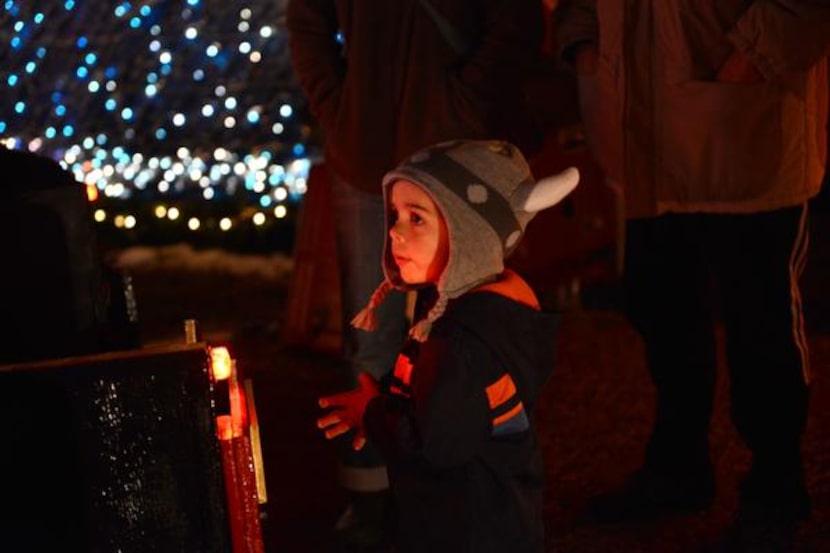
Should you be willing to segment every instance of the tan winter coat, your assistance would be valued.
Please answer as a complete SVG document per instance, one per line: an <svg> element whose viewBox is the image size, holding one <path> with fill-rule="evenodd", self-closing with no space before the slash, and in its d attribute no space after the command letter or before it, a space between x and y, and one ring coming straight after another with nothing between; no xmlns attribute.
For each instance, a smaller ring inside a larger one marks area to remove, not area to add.
<svg viewBox="0 0 830 553"><path fill-rule="evenodd" d="M623 182L628 217L647 217L669 212L751 213L800 204L818 193L825 172L828 104L827 58L830 47L830 0L563 0L555 14L558 46L565 60L579 42L588 41L599 46L599 62L596 74L580 77L580 98L589 144L609 176ZM731 84L715 81L715 74L734 48L746 54L766 80L756 84Z"/></svg>

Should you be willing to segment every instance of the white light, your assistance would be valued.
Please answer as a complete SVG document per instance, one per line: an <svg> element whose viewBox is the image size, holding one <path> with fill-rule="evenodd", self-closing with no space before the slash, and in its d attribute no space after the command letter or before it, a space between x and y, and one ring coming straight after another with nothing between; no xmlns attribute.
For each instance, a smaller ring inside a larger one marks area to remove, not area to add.
<svg viewBox="0 0 830 553"><path fill-rule="evenodd" d="M272 36L274 31L274 29L270 26L263 26L260 30L260 36L264 38L268 38Z"/></svg>
<svg viewBox="0 0 830 553"><path fill-rule="evenodd" d="M172 207L168 209L167 215L168 219L172 220L176 220L180 217L180 213L179 209L175 207Z"/></svg>
<svg viewBox="0 0 830 553"><path fill-rule="evenodd" d="M157 218L161 219L165 218L167 214L167 210L166 206L162 205L159 205L154 208L154 214Z"/></svg>
<svg viewBox="0 0 830 553"><path fill-rule="evenodd" d="M214 154L214 158L218 161L224 161L228 156L228 151L223 148L220 147L215 150L213 156Z"/></svg>
<svg viewBox="0 0 830 553"><path fill-rule="evenodd" d="M250 18L252 14L251 10L248 8L243 8L240 12L240 18L245 20L250 19Z"/></svg>
<svg viewBox="0 0 830 553"><path fill-rule="evenodd" d="M293 109L290 105L286 104L282 104L279 109L279 113L282 117L286 118L290 117L293 113Z"/></svg>
<svg viewBox="0 0 830 553"><path fill-rule="evenodd" d="M244 41L239 44L238 51L243 54L248 54L251 50L251 45L248 41Z"/></svg>
<svg viewBox="0 0 830 553"><path fill-rule="evenodd" d="M272 127L272 132L277 135L282 134L284 131L284 127L282 123L276 122Z"/></svg>
<svg viewBox="0 0 830 553"><path fill-rule="evenodd" d="M215 196L215 192L214 188L210 187L205 187L202 194L205 200L212 200Z"/></svg>
<svg viewBox="0 0 830 553"><path fill-rule="evenodd" d="M274 214L276 218L281 219L283 218L287 215L287 211L286 207L282 205L277 205L274 210Z"/></svg>
<svg viewBox="0 0 830 553"><path fill-rule="evenodd" d="M95 221L100 223L105 221L107 217L107 216L106 212L102 209L97 209L94 213L94 217Z"/></svg>
<svg viewBox="0 0 830 553"><path fill-rule="evenodd" d="M252 222L257 226L259 226L263 225L266 221L266 217L262 212L258 212L254 214L252 218Z"/></svg>
<svg viewBox="0 0 830 553"><path fill-rule="evenodd" d="M201 225L199 219L194 217L193 217L189 219L187 224L189 229L192 231L195 231L199 229Z"/></svg>
<svg viewBox="0 0 830 553"><path fill-rule="evenodd" d="M277 187L274 191L274 196L277 201L283 201L287 198L288 194L288 191L283 187Z"/></svg>
<svg viewBox="0 0 830 553"><path fill-rule="evenodd" d="M229 116L224 119L223 123L225 127L226 128L230 129L235 127L236 123L235 117Z"/></svg>
<svg viewBox="0 0 830 553"><path fill-rule="evenodd" d="M186 122L186 118L184 114L180 113L176 113L173 118L173 122L174 126L179 127L183 126Z"/></svg>
<svg viewBox="0 0 830 553"><path fill-rule="evenodd" d="M172 59L172 54L168 51L164 51L159 55L159 59L160 63L165 64L165 65L171 63Z"/></svg>
<svg viewBox="0 0 830 553"><path fill-rule="evenodd" d="M185 159L189 158L190 154L189 148L182 146L177 149L176 154L179 159Z"/></svg>
<svg viewBox="0 0 830 553"><path fill-rule="evenodd" d="M127 215L124 219L123 223L126 228L131 229L135 227L137 223L137 221L135 217L131 215Z"/></svg>
<svg viewBox="0 0 830 553"><path fill-rule="evenodd" d="M253 51L249 56L249 60L253 63L259 63L261 60L261 53L258 51Z"/></svg>
<svg viewBox="0 0 830 553"><path fill-rule="evenodd" d="M232 220L226 217L222 219L221 219L219 223L220 229L224 231L226 231L230 230L232 226Z"/></svg>
<svg viewBox="0 0 830 553"><path fill-rule="evenodd" d="M198 31L196 28L191 26L186 29L185 33L185 37L191 40L195 39L198 35Z"/></svg>

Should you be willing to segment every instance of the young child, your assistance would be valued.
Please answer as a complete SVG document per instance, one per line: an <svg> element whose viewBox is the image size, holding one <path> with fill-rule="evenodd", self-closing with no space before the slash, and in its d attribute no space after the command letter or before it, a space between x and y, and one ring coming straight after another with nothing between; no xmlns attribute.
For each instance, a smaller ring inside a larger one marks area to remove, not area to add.
<svg viewBox="0 0 830 553"><path fill-rule="evenodd" d="M332 409L317 421L329 439L354 430L353 447L360 450L368 437L379 446L387 461L397 518L396 552L541 552L544 544L542 512L543 464L533 422L536 399L553 366L556 316L542 312L533 291L517 274L504 268L504 258L515 249L529 220L540 210L556 204L576 186L579 177L575 168L536 183L520 151L506 142L465 140L441 143L418 152L385 176L383 185L388 227L383 264L386 278L352 324L360 329L374 329L373 312L390 289L417 290L416 321L391 373L380 384L364 372L355 390L319 399L321 408Z"/></svg>

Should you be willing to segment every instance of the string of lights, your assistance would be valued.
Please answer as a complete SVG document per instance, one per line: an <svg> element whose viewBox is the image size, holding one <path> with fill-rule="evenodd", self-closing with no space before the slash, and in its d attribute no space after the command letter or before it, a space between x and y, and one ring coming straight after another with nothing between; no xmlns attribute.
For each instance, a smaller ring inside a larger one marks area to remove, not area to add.
<svg viewBox="0 0 830 553"><path fill-rule="evenodd" d="M206 235L228 236L242 227L287 227L305 190L309 168L316 154L305 102L291 72L284 21L285 0L226 2L219 0L152 0L102 3L91 0L66 0L46 3L4 0L0 9L0 48L6 52L0 74L0 140L5 147L33 151L57 160L85 186L97 221L110 232L121 233L123 241L178 239L203 240Z"/></svg>

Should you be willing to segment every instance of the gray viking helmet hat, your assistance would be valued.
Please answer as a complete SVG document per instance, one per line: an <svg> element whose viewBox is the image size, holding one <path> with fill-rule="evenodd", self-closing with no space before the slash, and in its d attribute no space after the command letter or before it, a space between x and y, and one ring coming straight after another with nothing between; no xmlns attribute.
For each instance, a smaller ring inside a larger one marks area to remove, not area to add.
<svg viewBox="0 0 830 553"><path fill-rule="evenodd" d="M524 233L526 226L536 213L559 202L576 187L579 179L578 171L572 167L561 173L536 182L524 157L516 147L504 141L457 140L440 143L416 152L383 178L384 201L388 207L392 187L396 181L406 180L421 186L433 199L446 222L449 244L448 261L436 284L438 300L425 319L414 326L410 335L420 340L425 340L432 322L441 316L448 301L485 282L492 280L504 271L504 259L514 251ZM374 294L367 307L351 324L371 331L375 323L371 314L391 287L404 291L416 287L403 282L391 253L390 238L387 231L383 257L383 268L386 279ZM391 225L390 214L387 208L386 229Z"/></svg>

